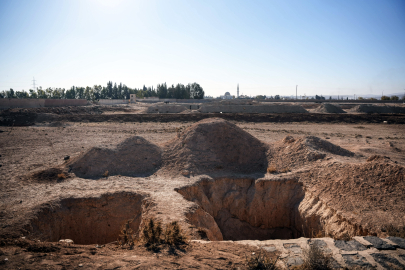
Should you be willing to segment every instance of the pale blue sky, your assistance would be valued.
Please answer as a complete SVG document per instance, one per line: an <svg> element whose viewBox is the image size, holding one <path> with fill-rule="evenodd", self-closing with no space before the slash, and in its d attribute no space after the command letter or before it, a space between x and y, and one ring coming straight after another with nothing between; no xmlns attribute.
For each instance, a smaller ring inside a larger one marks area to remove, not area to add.
<svg viewBox="0 0 405 270"><path fill-rule="evenodd" d="M60 87L106 85L107 81L122 82L130 87L155 86L163 81L168 84L198 82L208 95L218 96L228 91L236 96L236 84L240 84L241 93L251 95L295 95L295 85L298 85L298 94L348 95L403 93L405 88L405 0L346 0L252 1L135 0L16 0L10 1L0 0L0 90L29 90L33 75L41 87Z"/></svg>

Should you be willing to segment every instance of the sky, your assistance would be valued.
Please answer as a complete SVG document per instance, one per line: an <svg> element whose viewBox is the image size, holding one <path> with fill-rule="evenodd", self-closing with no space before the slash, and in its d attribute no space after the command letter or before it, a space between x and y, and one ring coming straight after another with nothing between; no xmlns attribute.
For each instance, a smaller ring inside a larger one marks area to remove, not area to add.
<svg viewBox="0 0 405 270"><path fill-rule="evenodd" d="M218 96L228 92L235 96L238 82L241 94L252 96L261 95L294 95L298 84L298 96L309 95L352 95L405 93L405 0L243 0L96 0L0 0L0 91L12 88L16 91L29 90L35 76L36 86L66 88L73 86L106 85L108 81L121 82L132 88L155 85L165 82L169 85L179 83L186 84L196 82L202 86L206 95Z"/></svg>

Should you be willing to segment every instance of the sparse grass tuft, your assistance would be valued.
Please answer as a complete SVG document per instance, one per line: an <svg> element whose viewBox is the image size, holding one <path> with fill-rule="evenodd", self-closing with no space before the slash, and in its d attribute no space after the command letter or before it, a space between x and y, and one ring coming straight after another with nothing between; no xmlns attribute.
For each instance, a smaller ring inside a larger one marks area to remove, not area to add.
<svg viewBox="0 0 405 270"><path fill-rule="evenodd" d="M342 235L336 236L333 237L334 240L341 240L348 241L352 240L353 235L352 235L347 232L343 233Z"/></svg>
<svg viewBox="0 0 405 270"><path fill-rule="evenodd" d="M281 173L286 173L291 171L289 167L286 167L280 170Z"/></svg>
<svg viewBox="0 0 405 270"><path fill-rule="evenodd" d="M152 218L150 218L145 225L142 230L141 240L145 243L146 247L151 250L157 250L162 241L161 238L162 232L162 228L161 223Z"/></svg>
<svg viewBox="0 0 405 270"><path fill-rule="evenodd" d="M63 172L57 175L58 179L66 179L67 177L67 175Z"/></svg>
<svg viewBox="0 0 405 270"><path fill-rule="evenodd" d="M122 225L119 237L118 243L122 246L128 245L131 249L134 246L135 242L135 237L133 231L130 227L130 223L131 224L133 220L128 220Z"/></svg>
<svg viewBox="0 0 405 270"><path fill-rule="evenodd" d="M295 269L306 270L331 270L333 269L332 264L331 257L327 255L325 255L321 249L316 244L312 244L308 248L303 250L303 255L304 263L300 266Z"/></svg>
<svg viewBox="0 0 405 270"><path fill-rule="evenodd" d="M103 177L108 177L109 175L109 171L108 170L104 172Z"/></svg>
<svg viewBox="0 0 405 270"><path fill-rule="evenodd" d="M272 165L267 168L267 172L273 174L277 173L277 168L273 165Z"/></svg>
<svg viewBox="0 0 405 270"><path fill-rule="evenodd" d="M181 244L184 244L187 238L186 237L184 233L180 227L177 221L170 222L172 223L167 224L163 235L165 243L172 246L177 246Z"/></svg>
<svg viewBox="0 0 405 270"><path fill-rule="evenodd" d="M278 258L274 260L273 260L262 252L261 248L260 250L256 255L255 251L248 259L246 255L246 265L248 270L275 270L279 269L276 265Z"/></svg>

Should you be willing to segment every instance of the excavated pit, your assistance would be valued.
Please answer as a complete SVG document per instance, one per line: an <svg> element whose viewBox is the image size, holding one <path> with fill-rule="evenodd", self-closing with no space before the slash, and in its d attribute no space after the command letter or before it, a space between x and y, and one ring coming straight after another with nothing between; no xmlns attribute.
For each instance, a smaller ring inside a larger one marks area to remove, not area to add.
<svg viewBox="0 0 405 270"><path fill-rule="evenodd" d="M194 185L176 190L188 200L195 202L199 207L189 212L186 216L191 224L205 231L210 240L257 240L280 239L289 239L303 237L309 237L320 231L328 231L331 235L342 233L348 229L352 230L353 226L339 217L334 210L330 209L315 197L305 191L303 185L296 179L265 180L221 178L214 180L205 179Z"/></svg>
<svg viewBox="0 0 405 270"><path fill-rule="evenodd" d="M29 228L31 238L39 239L43 241L55 242L61 239L72 239L75 244L106 244L117 240L120 233L121 227L127 220L134 220L129 224L134 233L137 231L141 222L143 210L143 201L146 196L136 193L120 192L122 193L104 194L99 197L85 198L66 198L52 204L42 205L37 212L36 217L32 219Z"/></svg>

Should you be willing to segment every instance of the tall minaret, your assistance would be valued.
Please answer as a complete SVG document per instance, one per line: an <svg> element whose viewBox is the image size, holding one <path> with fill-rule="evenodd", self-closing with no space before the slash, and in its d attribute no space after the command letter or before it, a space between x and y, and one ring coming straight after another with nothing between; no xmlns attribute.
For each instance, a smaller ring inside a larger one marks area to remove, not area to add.
<svg viewBox="0 0 405 270"><path fill-rule="evenodd" d="M239 98L239 83L237 86L237 98Z"/></svg>

